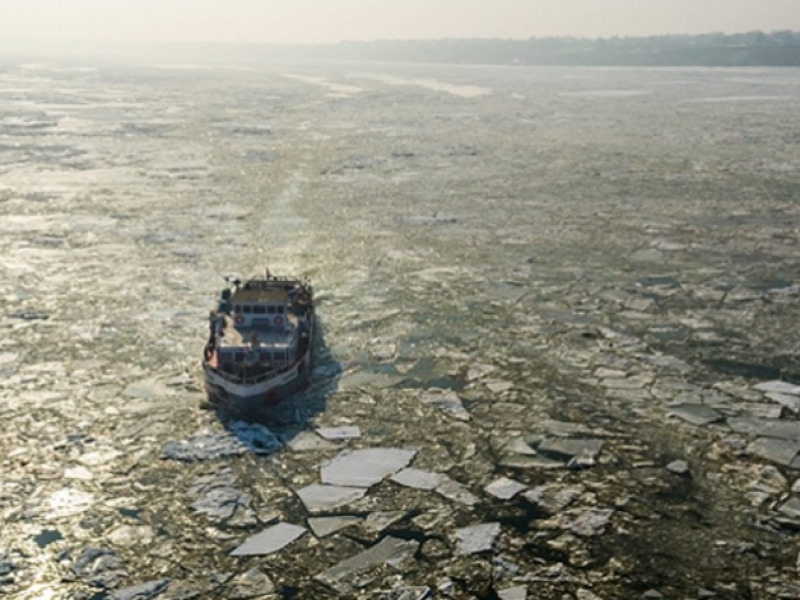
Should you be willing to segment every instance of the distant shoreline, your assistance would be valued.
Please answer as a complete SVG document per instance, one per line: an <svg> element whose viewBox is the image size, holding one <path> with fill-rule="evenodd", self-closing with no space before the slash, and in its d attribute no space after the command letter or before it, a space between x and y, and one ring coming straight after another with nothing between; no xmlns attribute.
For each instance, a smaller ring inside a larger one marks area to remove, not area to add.
<svg viewBox="0 0 800 600"><path fill-rule="evenodd" d="M800 66L800 32L783 32L766 33L679 35L645 37L588 39L572 38L535 38L528 40L443 40L421 41L384 41L365 43L346 43L327 47L326 55L337 54L342 58L353 58L369 56L374 60L416 62L442 62L468 64L563 66L647 66L678 67L700 66L711 67L773 66Z"/></svg>
<svg viewBox="0 0 800 600"><path fill-rule="evenodd" d="M203 62L210 64L233 61L252 63L276 60L344 60L433 64L551 66L651 67L800 67L800 32L786 31L765 32L755 31L735 34L714 33L693 35L670 35L645 37L583 38L480 39L386 40L321 44L176 43L152 44L108 44L64 43L39 46L32 43L0 42L0 56L42 55L56 52L63 57L99 56L129 58L142 57Z"/></svg>

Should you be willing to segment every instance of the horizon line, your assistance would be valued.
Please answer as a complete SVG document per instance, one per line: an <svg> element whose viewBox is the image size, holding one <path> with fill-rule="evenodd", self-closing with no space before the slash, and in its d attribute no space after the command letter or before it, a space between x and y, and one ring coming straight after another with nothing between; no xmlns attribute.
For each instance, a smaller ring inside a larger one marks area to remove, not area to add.
<svg viewBox="0 0 800 600"><path fill-rule="evenodd" d="M709 31L702 33L683 33L679 32L642 35L619 34L604 36L554 35L522 37L474 36L411 38L378 38L366 40L355 39L334 41L280 42L239 40L239 41L201 40L112 40L70 39L48 40L31 38L23 39L8 39L0 41L0 47L15 44L54 46L69 44L74 45L142 46L163 46L167 45L178 46L204 45L223 46L279 46L284 47L313 46L318 47L357 44L451 42L480 42L484 41L519 42L542 40L571 40L580 41L627 40L680 37L733 36L752 34L766 34L787 33L800 35L800 30L792 29L776 29L770 30L753 29L733 32L719 31Z"/></svg>

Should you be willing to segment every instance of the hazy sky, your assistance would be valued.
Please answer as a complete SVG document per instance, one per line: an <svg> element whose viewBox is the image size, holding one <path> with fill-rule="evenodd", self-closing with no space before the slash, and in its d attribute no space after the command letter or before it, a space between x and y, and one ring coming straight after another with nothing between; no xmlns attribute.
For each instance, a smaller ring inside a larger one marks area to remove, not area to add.
<svg viewBox="0 0 800 600"><path fill-rule="evenodd" d="M349 40L480 37L520 38L565 35L588 37L629 36L673 33L732 32L787 29L800 30L800 0L0 0L0 40L84 41L91 42L118 41L317 42Z"/></svg>

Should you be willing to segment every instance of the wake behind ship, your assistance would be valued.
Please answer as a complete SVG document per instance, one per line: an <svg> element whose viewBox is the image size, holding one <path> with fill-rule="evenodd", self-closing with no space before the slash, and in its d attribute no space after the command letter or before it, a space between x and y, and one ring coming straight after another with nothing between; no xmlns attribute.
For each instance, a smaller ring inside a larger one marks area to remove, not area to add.
<svg viewBox="0 0 800 600"><path fill-rule="evenodd" d="M276 403L289 394L306 386L310 380L313 352L312 343L315 321L312 288L307 281L297 278L272 276L268 270L264 276L255 277L244 282L236 280L222 291L217 309L211 312L209 318L209 338L204 350L203 363L206 390L211 404L242 413L252 413Z"/></svg>

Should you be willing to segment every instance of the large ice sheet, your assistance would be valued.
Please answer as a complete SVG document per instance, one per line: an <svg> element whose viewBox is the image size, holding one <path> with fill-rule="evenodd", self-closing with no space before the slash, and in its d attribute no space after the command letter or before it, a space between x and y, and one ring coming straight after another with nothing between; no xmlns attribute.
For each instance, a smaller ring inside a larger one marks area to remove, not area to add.
<svg viewBox="0 0 800 600"><path fill-rule="evenodd" d="M526 485L506 477L500 477L487 485L484 489L487 493L499 499L506 500L513 498L517 494L527 488Z"/></svg>
<svg viewBox="0 0 800 600"><path fill-rule="evenodd" d="M316 579L331 585L347 577L374 568L383 564L398 565L404 560L413 555L419 547L419 543L413 540L407 540L386 536L380 542L368 549L336 565L318 575Z"/></svg>
<svg viewBox="0 0 800 600"><path fill-rule="evenodd" d="M363 488L316 484L312 484L296 491L297 495L310 513L314 513L329 510L346 505L364 496L367 491Z"/></svg>
<svg viewBox="0 0 800 600"><path fill-rule="evenodd" d="M309 526L315 535L320 538L325 537L345 528L359 523L363 520L361 517L349 515L343 515L341 516L319 517L312 517L307 520Z"/></svg>
<svg viewBox="0 0 800 600"><path fill-rule="evenodd" d="M457 545L457 549L460 554L469 555L492 550L496 540L501 531L501 525L497 522L489 522L458 529L456 533Z"/></svg>
<svg viewBox="0 0 800 600"><path fill-rule="evenodd" d="M280 550L298 538L306 532L305 528L289 523L278 523L249 538L230 553L233 556L241 556L264 555L271 554Z"/></svg>
<svg viewBox="0 0 800 600"><path fill-rule="evenodd" d="M321 467L321 480L327 484L368 488L407 466L416 454L416 450L410 449L388 448L369 448L352 451L345 451Z"/></svg>
<svg viewBox="0 0 800 600"><path fill-rule="evenodd" d="M405 468L392 476L391 480L406 487L424 490L433 490L442 483L444 476L438 473L423 471L412 468Z"/></svg>

